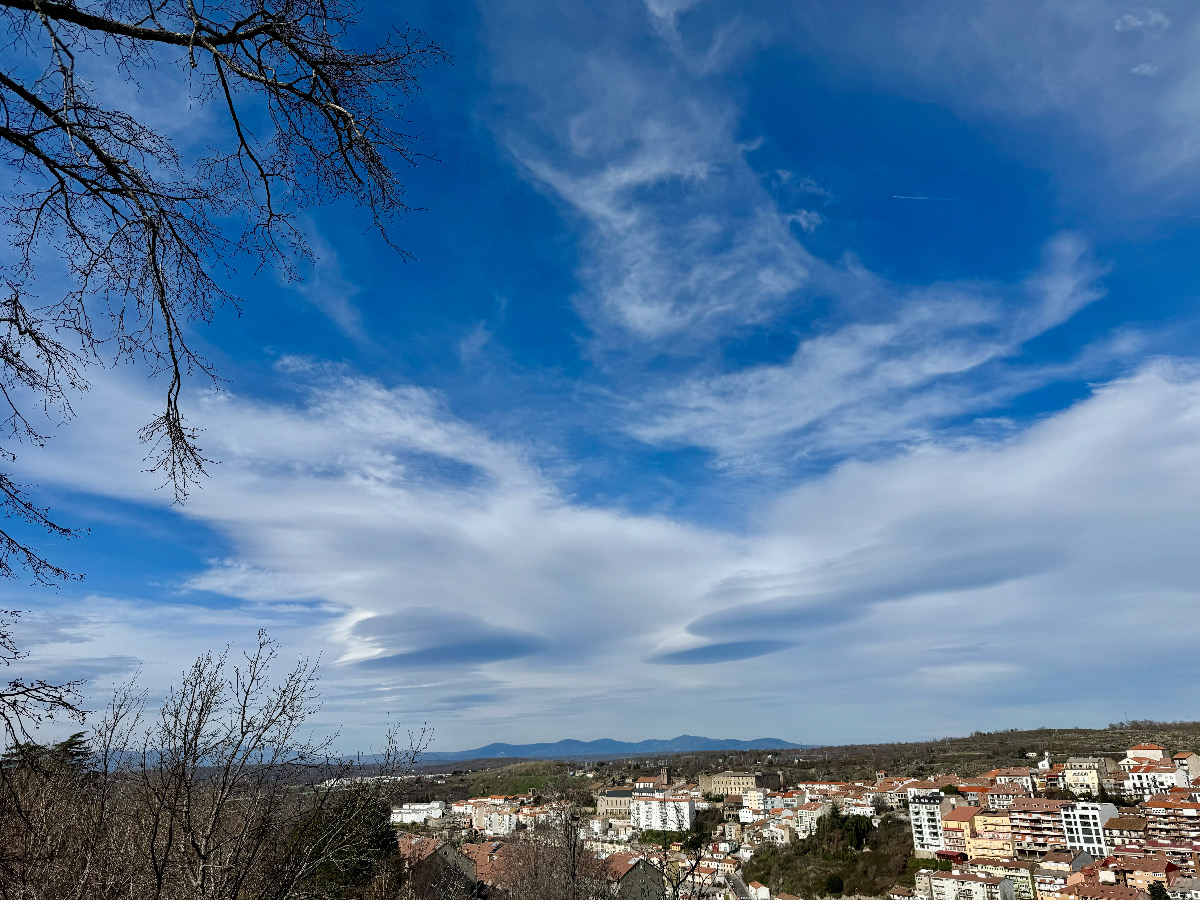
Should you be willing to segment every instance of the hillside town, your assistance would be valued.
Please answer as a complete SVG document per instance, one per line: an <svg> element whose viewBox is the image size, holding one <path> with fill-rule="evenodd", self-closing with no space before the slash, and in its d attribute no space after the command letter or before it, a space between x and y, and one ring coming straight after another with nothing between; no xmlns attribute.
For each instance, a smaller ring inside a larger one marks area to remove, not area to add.
<svg viewBox="0 0 1200 900"><path fill-rule="evenodd" d="M668 767L614 784L594 776L591 809L533 793L402 804L391 812L405 865L414 873L433 862L453 867L483 896L504 895L505 859L528 835L566 830L597 863L614 896L704 898L715 900L794 900L795 895L745 876L757 854L799 847L820 832L823 820L856 821L869 830L885 822L905 822L912 835L907 868L886 893L889 900L1200 900L1200 755L1145 742L1129 748L1122 759L1099 755L1052 759L1049 753L1030 753L1030 765L994 769L972 777L949 773L923 779L881 771L870 782L818 781L784 784L780 772L722 771L687 781L673 778ZM838 883L830 882L828 896L841 893Z"/></svg>

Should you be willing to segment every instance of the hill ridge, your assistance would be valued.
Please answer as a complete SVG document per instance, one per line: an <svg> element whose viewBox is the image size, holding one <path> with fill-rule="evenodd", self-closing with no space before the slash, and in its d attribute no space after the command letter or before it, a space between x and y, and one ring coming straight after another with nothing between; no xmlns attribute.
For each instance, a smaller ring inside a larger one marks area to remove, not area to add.
<svg viewBox="0 0 1200 900"><path fill-rule="evenodd" d="M805 749L807 745L797 744L775 738L759 738L751 740L717 739L693 735L683 734L669 739L648 739L636 742L628 742L605 738L589 741L566 739L551 743L512 744L496 742L475 749L459 751L428 751L422 754L423 759L429 761L502 758L559 759L654 754L665 754L727 750Z"/></svg>

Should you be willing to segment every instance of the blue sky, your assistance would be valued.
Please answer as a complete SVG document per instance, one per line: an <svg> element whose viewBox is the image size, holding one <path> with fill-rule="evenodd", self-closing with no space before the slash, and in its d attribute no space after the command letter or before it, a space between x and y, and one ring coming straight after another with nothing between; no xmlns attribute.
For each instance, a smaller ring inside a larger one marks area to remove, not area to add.
<svg viewBox="0 0 1200 900"><path fill-rule="evenodd" d="M439 159L404 173L414 206L394 236L418 260L403 263L349 206L308 209L304 222L320 258L298 285L269 272L236 280L245 305L195 334L229 382L219 395L193 385L190 411L219 467L185 507L173 507L142 466L136 435L163 387L126 366L103 371L46 451L19 457L41 500L90 536L49 549L88 578L53 594L9 584L4 604L31 610L22 632L40 672L90 675L95 698L135 671L154 690L171 682L190 655L270 629L289 654L321 654L325 706L318 727L341 729L346 747L368 747L390 721L435 727L437 749L564 738L769 735L807 743L916 738L992 728L1198 717L1200 462L1200 61L1200 15L1191 4L1091 2L723 3L702 0L411 5L404 18L444 42L456 62L430 72L409 116ZM176 114L183 97L168 79L137 101L187 153L217 128L209 113ZM375 4L365 13L362 40L395 21L391 5Z"/></svg>

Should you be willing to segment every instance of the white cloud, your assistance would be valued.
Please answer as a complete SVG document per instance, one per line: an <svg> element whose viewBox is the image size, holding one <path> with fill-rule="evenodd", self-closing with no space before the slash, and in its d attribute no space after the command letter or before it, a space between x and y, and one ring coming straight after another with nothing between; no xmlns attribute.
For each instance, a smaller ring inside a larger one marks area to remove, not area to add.
<svg viewBox="0 0 1200 900"><path fill-rule="evenodd" d="M647 398L641 418L630 426L636 436L653 443L678 443L709 447L729 461L754 462L803 447L805 452L842 453L873 444L925 438L933 425L1031 388L1030 373L1015 373L1010 380L992 377L981 384L962 379L1018 352L1023 343L1062 323L1101 294L1096 282L1099 270L1077 238L1065 235L1050 243L1042 269L1014 288L980 284L948 284L912 291L893 301L886 315L873 321L861 318L802 340L788 361L709 377L698 377ZM897 292L887 287L882 292L892 298Z"/></svg>
<svg viewBox="0 0 1200 900"><path fill-rule="evenodd" d="M1118 32L1124 32L1150 28L1165 29L1171 26L1171 21L1157 8L1146 8L1143 12L1135 14L1125 14L1119 17L1114 24L1114 29Z"/></svg>
<svg viewBox="0 0 1200 900"><path fill-rule="evenodd" d="M795 40L802 52L818 54L833 66L851 62L858 73L877 80L888 91L933 102L973 119L996 120L1034 128L1051 142L1036 141L1036 165L1053 167L1069 182L1084 181L1083 191L1106 194L1115 188L1146 199L1172 200L1178 191L1195 189L1195 163L1200 154L1200 63L1194 50L1200 35L1200 18L1193 4L1175 3L1139 8L1117 0L1080 3L1069 0L994 0L957 6L929 0L900 4L852 0L841 4L772 5L770 16L793 16L794 26L775 31L779 40ZM1099 146L1108 165L1092 171L1078 166L1081 137L1088 151ZM1150 75L1153 67L1159 79L1128 79L1127 73ZM1043 125L1050 116L1061 126L1049 131Z"/></svg>
<svg viewBox="0 0 1200 900"><path fill-rule="evenodd" d="M297 405L225 397L206 405L203 418L222 466L182 514L224 536L232 551L162 601L62 596L44 609L72 626L40 637L39 658L66 671L73 658L112 678L140 663L153 685L168 679L190 655L267 625L295 652L324 653L326 722L344 725L348 740L367 744L389 707L395 720L438 725L442 749L493 739L617 736L696 730L715 706L727 733L771 731L792 739L835 740L1039 722L1066 709L1082 721L1107 722L1089 673L1104 658L1112 699L1148 715L1174 714L1200 680L1193 651L1200 629L1190 612L1199 571L1190 537L1200 525L1200 368L1163 362L1105 387L1070 409L1002 441L934 442L878 462L850 463L759 506L752 531L740 534L572 503L521 452L453 419L429 393L317 370ZM122 424L86 413L78 428L52 446L35 475L43 481L142 503L155 501L145 477L113 478L134 465L109 432ZM138 406L137 391L107 382L103 407ZM1165 629L1122 627L1149 609ZM227 594L233 606L205 604L197 589Z"/></svg>
<svg viewBox="0 0 1200 900"><path fill-rule="evenodd" d="M295 287L296 291L331 320L345 336L361 341L366 339L361 312L354 302L354 297L361 291L358 286L345 277L337 250L313 228L309 228L308 240L313 256L312 264Z"/></svg>
<svg viewBox="0 0 1200 900"><path fill-rule="evenodd" d="M517 26L505 16L493 39L498 77L506 90L517 90L535 114L494 118L492 125L535 182L560 199L583 228L585 255L579 278L586 286L576 302L603 345L628 347L630 338L684 351L727 331L769 319L792 302L820 265L797 241L745 157L749 149L737 133L739 112L724 96L705 87L703 78L665 49L661 59L636 59L629 53L591 45L541 52L534 60L520 50L530 29L547 27L524 19ZM650 19L670 23L685 4L652 6Z"/></svg>

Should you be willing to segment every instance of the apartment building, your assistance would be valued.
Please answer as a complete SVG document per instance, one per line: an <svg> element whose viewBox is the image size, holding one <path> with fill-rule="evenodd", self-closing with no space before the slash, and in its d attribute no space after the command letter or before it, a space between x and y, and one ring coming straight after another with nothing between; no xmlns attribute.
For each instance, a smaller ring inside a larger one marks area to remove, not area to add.
<svg viewBox="0 0 1200 900"><path fill-rule="evenodd" d="M1200 872L1200 841L1163 839L1147 839L1147 840L1114 847L1111 852L1113 856L1156 856L1165 858L1180 866L1183 873L1194 875Z"/></svg>
<svg viewBox="0 0 1200 900"><path fill-rule="evenodd" d="M994 858L975 858L970 861L969 870L974 873L992 876L999 878L1006 878L1011 881L1017 900L1033 900L1036 896L1036 888L1033 871L1037 865L1037 862Z"/></svg>
<svg viewBox="0 0 1200 900"><path fill-rule="evenodd" d="M1103 827L1106 846L1113 847L1134 842L1142 842L1148 838L1148 819L1142 816L1118 816L1117 818L1109 820Z"/></svg>
<svg viewBox="0 0 1200 900"><path fill-rule="evenodd" d="M965 860L969 854L968 841L972 833L972 822L976 815L981 812L981 808L974 806L958 806L943 813L941 823L943 846L942 853L953 852L960 853Z"/></svg>
<svg viewBox="0 0 1200 900"><path fill-rule="evenodd" d="M633 826L640 831L648 830L667 831L684 831L690 828L695 816L695 802L691 798L667 797L639 797L635 796L630 803L630 816Z"/></svg>
<svg viewBox="0 0 1200 900"><path fill-rule="evenodd" d="M929 878L930 900L1015 900L1013 885L1009 879L958 871L932 873Z"/></svg>
<svg viewBox="0 0 1200 900"><path fill-rule="evenodd" d="M1061 778L1062 787L1077 795L1086 796L1098 796L1101 792L1102 774L1108 774L1119 770L1115 763L1107 757L1070 757L1064 765Z"/></svg>
<svg viewBox="0 0 1200 900"><path fill-rule="evenodd" d="M912 831L915 856L927 858L934 856L945 848L942 830L942 816L955 805L936 786L929 782L917 782L908 786L910 824Z"/></svg>
<svg viewBox="0 0 1200 900"><path fill-rule="evenodd" d="M1013 767L993 770L985 774L985 778L989 779L996 785L1014 785L1020 787L1031 794L1035 788L1035 770L1025 767Z"/></svg>
<svg viewBox="0 0 1200 900"><path fill-rule="evenodd" d="M798 836L802 838L810 836L815 832L819 818L829 812L830 803L811 802L798 806L795 811L796 828Z"/></svg>
<svg viewBox="0 0 1200 900"><path fill-rule="evenodd" d="M1200 878L1192 878L1178 878L1167 890L1171 900L1200 900Z"/></svg>
<svg viewBox="0 0 1200 900"><path fill-rule="evenodd" d="M439 800L425 803L405 803L398 807L392 809L391 816L391 825L424 823L428 819L439 819L444 817L446 813L446 803Z"/></svg>
<svg viewBox="0 0 1200 900"><path fill-rule="evenodd" d="M1043 854L1052 848L1066 845L1066 835L1063 827L1062 808L1069 802L1036 798L1017 798L1008 809L1016 853Z"/></svg>
<svg viewBox="0 0 1200 900"><path fill-rule="evenodd" d="M1173 839L1200 840L1200 803L1155 797L1145 801L1140 805L1147 824L1146 831L1147 837Z"/></svg>
<svg viewBox="0 0 1200 900"><path fill-rule="evenodd" d="M1200 777L1200 756L1191 751L1182 751L1173 755L1172 760L1177 767L1184 769L1193 781Z"/></svg>
<svg viewBox="0 0 1200 900"><path fill-rule="evenodd" d="M1036 893L1038 900L1058 900L1076 873L1084 867L1094 862L1094 858L1086 852L1062 851L1050 851L1034 866L1033 873Z"/></svg>
<svg viewBox="0 0 1200 900"><path fill-rule="evenodd" d="M1190 787L1190 780L1187 770L1179 767L1169 760L1162 760L1128 767L1123 789L1127 795L1141 797L1144 801L1160 793L1168 793L1173 787Z"/></svg>
<svg viewBox="0 0 1200 900"><path fill-rule="evenodd" d="M1013 857L1015 850L1012 837L1010 814L1004 809L983 808L973 819L972 833L968 838L968 855L972 856L1004 858Z"/></svg>
<svg viewBox="0 0 1200 900"><path fill-rule="evenodd" d="M1017 799L1029 797L1032 793L1019 784L1005 783L996 785L989 789L987 805L993 808L1006 809Z"/></svg>
<svg viewBox="0 0 1200 900"><path fill-rule="evenodd" d="M1145 895L1138 889L1122 885L1101 884L1091 881L1084 880L1072 884L1063 890L1060 896L1066 900L1146 900Z"/></svg>
<svg viewBox="0 0 1200 900"><path fill-rule="evenodd" d="M1075 801L1063 806L1061 812L1067 846L1072 849L1086 852L1097 858L1102 858L1110 852L1109 845L1105 838L1104 825L1118 817L1117 807L1110 803L1098 803Z"/></svg>
<svg viewBox="0 0 1200 900"><path fill-rule="evenodd" d="M479 829L488 835L505 836L516 830L519 819L515 809L508 807L490 807L483 810Z"/></svg>

